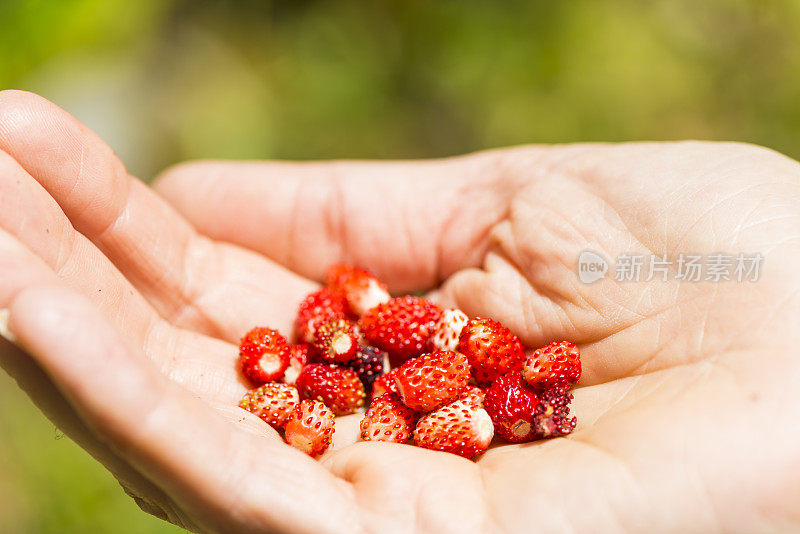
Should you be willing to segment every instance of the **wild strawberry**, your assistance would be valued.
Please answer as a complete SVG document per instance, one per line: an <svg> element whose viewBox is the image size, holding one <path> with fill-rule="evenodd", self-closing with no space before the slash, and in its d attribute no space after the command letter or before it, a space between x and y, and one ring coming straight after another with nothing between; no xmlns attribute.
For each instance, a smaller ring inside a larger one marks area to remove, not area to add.
<svg viewBox="0 0 800 534"><path fill-rule="evenodd" d="M290 351L288 341L276 330L258 327L248 332L241 340L239 349L240 365L243 372L254 384L258 385L276 380L282 377L289 363Z"/></svg>
<svg viewBox="0 0 800 534"><path fill-rule="evenodd" d="M287 384L275 382L265 384L246 393L238 406L256 415L279 431L284 427L288 418L292 411L299 402L299 397L296 388Z"/></svg>
<svg viewBox="0 0 800 534"><path fill-rule="evenodd" d="M373 384L377 379L383 375L385 355L385 353L379 349L370 346L360 345L354 356L345 366L354 370L363 384L367 393L372 391Z"/></svg>
<svg viewBox="0 0 800 534"><path fill-rule="evenodd" d="M329 320L318 325L314 335L313 346L317 354L322 361L330 363L343 363L348 361L354 356L358 346L358 335L352 325L348 320L341 318Z"/></svg>
<svg viewBox="0 0 800 534"><path fill-rule="evenodd" d="M294 384L303 367L309 363L309 346L306 344L297 344L290 347L290 354L289 365L284 373L283 381L288 384Z"/></svg>
<svg viewBox="0 0 800 534"><path fill-rule="evenodd" d="M303 343L312 343L317 327L328 320L346 318L347 303L343 296L327 288L323 288L308 295L304 301L300 304L295 324L296 335L298 340Z"/></svg>
<svg viewBox="0 0 800 534"><path fill-rule="evenodd" d="M488 385L496 378L513 370L521 370L525 359L525 355L522 343L511 331L500 323L490 319L474 319L469 321L462 331L459 338L458 351L466 355L472 368L474 378L479 386Z"/></svg>
<svg viewBox="0 0 800 534"><path fill-rule="evenodd" d="M353 370L326 364L309 364L302 370L295 383L301 398L311 399L321 401L331 409L335 415L344 415L352 413L364 404L365 392L362 384Z"/></svg>
<svg viewBox="0 0 800 534"><path fill-rule="evenodd" d="M573 398L563 387L554 387L540 392L540 404L537 415L534 420L534 426L536 434L542 438L547 438L566 435L572 432L576 425L577 421L576 417L568 417L570 412L569 406Z"/></svg>
<svg viewBox="0 0 800 534"><path fill-rule="evenodd" d="M498 378L494 382L486 391L484 402L484 407L494 422L496 433L509 442L524 442L536 439L536 435L532 424L537 412L540 401L537 391L524 382L518 372L511 372Z"/></svg>
<svg viewBox="0 0 800 534"><path fill-rule="evenodd" d="M438 306L423 298L411 296L405 296L392 299L369 310L362 316L359 324L364 335L370 344L388 352L392 366L397 367L409 359L426 352L430 335L435 324L440 318L442 311Z"/></svg>
<svg viewBox="0 0 800 534"><path fill-rule="evenodd" d="M334 432L335 420L332 411L319 401L304 400L296 405L289 417L285 426L285 438L287 443L313 457L317 456L325 452L329 446Z"/></svg>
<svg viewBox="0 0 800 534"><path fill-rule="evenodd" d="M390 298L386 285L369 272L357 266L341 264L335 264L328 268L325 278L325 283L331 290L342 295L347 301L350 311L360 317L370 309L380 304L387 302Z"/></svg>
<svg viewBox="0 0 800 534"><path fill-rule="evenodd" d="M431 345L434 350L442 350L455 351L458 345L460 333L469 320L468 316L462 311L455 309L448 309L443 312L441 317L434 327L432 335L430 339Z"/></svg>
<svg viewBox="0 0 800 534"><path fill-rule="evenodd" d="M569 434L575 426L575 418L568 418L569 406L572 396L567 394L563 388L553 388L543 391L535 389L525 382L518 372L511 372L498 378L486 391L484 406L494 423L497 434L510 442L526 442L553 436Z"/></svg>
<svg viewBox="0 0 800 534"><path fill-rule="evenodd" d="M566 341L549 343L538 349L526 360L523 370L523 376L528 383L536 388L543 389L555 387L570 387L578 381L581 375L581 364L579 348L574 344Z"/></svg>
<svg viewBox="0 0 800 534"><path fill-rule="evenodd" d="M399 367L381 376L373 383L372 398L375 399L383 394L391 392L399 395L399 391L395 379Z"/></svg>
<svg viewBox="0 0 800 534"><path fill-rule="evenodd" d="M488 447L494 434L494 427L491 419L484 409L476 406L472 403L463 401L456 401L437 409L421 418L417 424L414 433L415 444L420 447L452 453L470 459L484 452Z"/></svg>
<svg viewBox="0 0 800 534"><path fill-rule="evenodd" d="M423 355L418 358L409 360L398 369L395 378L399 393L404 403L412 409L425 412L433 410L458 398L466 387L470 376L470 367L465 355L449 351L441 351Z"/></svg>
<svg viewBox="0 0 800 534"><path fill-rule="evenodd" d="M416 419L416 413L402 402L399 396L393 393L387 393L374 400L367 410L360 424L361 436L364 441L383 441L399 443L405 443L411 437Z"/></svg>

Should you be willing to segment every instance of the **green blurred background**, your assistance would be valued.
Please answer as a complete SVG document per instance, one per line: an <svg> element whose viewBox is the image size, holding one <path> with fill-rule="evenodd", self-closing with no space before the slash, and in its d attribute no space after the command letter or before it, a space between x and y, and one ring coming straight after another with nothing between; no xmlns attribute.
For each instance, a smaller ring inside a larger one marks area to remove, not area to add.
<svg viewBox="0 0 800 534"><path fill-rule="evenodd" d="M72 112L106 139L134 173L147 180L167 165L189 158L397 158L443 156L509 144L691 138L741 140L765 145L800 158L800 0L716 0L424 1L110 0L0 0L0 88L20 88L40 93ZM161 532L178 530L140 512L108 474L42 417L4 374L0 378L0 532Z"/></svg>

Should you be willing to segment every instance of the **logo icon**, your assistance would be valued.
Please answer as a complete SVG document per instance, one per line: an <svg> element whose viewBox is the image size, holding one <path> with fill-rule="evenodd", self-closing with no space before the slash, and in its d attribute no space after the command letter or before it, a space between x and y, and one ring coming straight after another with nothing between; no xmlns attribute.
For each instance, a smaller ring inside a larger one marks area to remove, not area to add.
<svg viewBox="0 0 800 534"><path fill-rule="evenodd" d="M578 277L581 282L585 284L590 284L599 280L605 276L609 268L609 263L603 256L596 252L588 250L583 250L578 257Z"/></svg>

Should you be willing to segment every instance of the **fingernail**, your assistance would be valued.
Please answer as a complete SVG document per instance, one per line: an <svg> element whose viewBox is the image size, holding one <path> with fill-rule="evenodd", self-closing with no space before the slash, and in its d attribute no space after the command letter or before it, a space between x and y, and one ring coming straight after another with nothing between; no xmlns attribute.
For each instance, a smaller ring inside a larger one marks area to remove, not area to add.
<svg viewBox="0 0 800 534"><path fill-rule="evenodd" d="M8 326L10 315L10 310L6 309L0 309L0 335L7 340L12 343L16 343L16 338L10 330L9 330Z"/></svg>

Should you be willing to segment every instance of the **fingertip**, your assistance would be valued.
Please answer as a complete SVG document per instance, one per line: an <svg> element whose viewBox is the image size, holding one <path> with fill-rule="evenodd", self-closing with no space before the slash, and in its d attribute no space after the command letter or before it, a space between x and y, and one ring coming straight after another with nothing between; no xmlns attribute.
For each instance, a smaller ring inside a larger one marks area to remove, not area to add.
<svg viewBox="0 0 800 534"><path fill-rule="evenodd" d="M66 396L81 404L85 403L102 404L102 399L113 395L119 405L134 405L137 399L147 398L152 401L163 389L162 377L141 358L109 321L88 299L68 288L57 286L38 286L21 291L11 304L9 327L18 339L19 343Z"/></svg>
<svg viewBox="0 0 800 534"><path fill-rule="evenodd" d="M30 92L18 90L2 90L0 94L0 143L29 131L41 121L41 110L43 105L53 105L42 97Z"/></svg>
<svg viewBox="0 0 800 534"><path fill-rule="evenodd" d="M199 173L197 171L207 168L208 162L203 160L193 160L172 165L161 171L150 183L151 187L166 197L172 196L190 181L194 181Z"/></svg>
<svg viewBox="0 0 800 534"><path fill-rule="evenodd" d="M63 287L42 285L22 289L11 302L8 327L17 340L17 344L21 347L52 377L57 376L68 384L77 383L75 377L87 373L94 376L93 367L89 362L95 359L92 353L99 347L107 348L108 329L97 328L96 320L91 313L91 305L76 293Z"/></svg>
<svg viewBox="0 0 800 534"><path fill-rule="evenodd" d="M7 89L3 90L0 90L0 110L5 110L11 107L17 106L21 109L29 105L47 101L44 97L28 91L13 89Z"/></svg>
<svg viewBox="0 0 800 534"><path fill-rule="evenodd" d="M44 99L36 94L28 91L15 89L6 89L4 90L0 90L0 103L4 103L7 99L20 98L33 98Z"/></svg>
<svg viewBox="0 0 800 534"><path fill-rule="evenodd" d="M169 167L160 173L150 184L151 188L181 214L195 225L204 211L208 209L207 202L213 202L212 198L219 197L218 193L214 192L215 186L219 186L224 177L215 161L195 160L177 164Z"/></svg>
<svg viewBox="0 0 800 534"><path fill-rule="evenodd" d="M24 341L28 338L34 337L37 331L51 335L67 334L72 328L76 320L80 321L79 317L86 315L91 305L85 299L75 292L63 287L46 285L27 288L19 292L12 302L9 311L8 328Z"/></svg>
<svg viewBox="0 0 800 534"><path fill-rule="evenodd" d="M1 337L12 343L16 343L16 338L9 328L10 310L5 308L0 310L0 337Z"/></svg>
<svg viewBox="0 0 800 534"><path fill-rule="evenodd" d="M317 226L325 226L322 220L327 199L328 188L309 187L300 199L299 188L306 180L305 166L285 163L265 163L204 160L198 160L171 167L158 176L153 186L156 192L199 232L212 239L233 243L261 253L268 250L267 256L291 268L289 259L298 253L301 260L318 263L307 258L311 255L319 256L320 246L305 247L300 251L293 250L293 237L302 242L306 236L315 234ZM296 228L295 219L297 202L301 201L316 218L313 224L303 224L302 229ZM309 272L298 270L305 277Z"/></svg>
<svg viewBox="0 0 800 534"><path fill-rule="evenodd" d="M117 331L107 318L84 296L69 288L58 285L39 285L24 289L17 294L10 306L9 327L20 343L40 360L44 367L62 370L69 366L69 374L80 374L82 368L95 369L98 362L113 359L113 354L127 352L128 348Z"/></svg>

